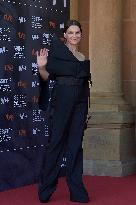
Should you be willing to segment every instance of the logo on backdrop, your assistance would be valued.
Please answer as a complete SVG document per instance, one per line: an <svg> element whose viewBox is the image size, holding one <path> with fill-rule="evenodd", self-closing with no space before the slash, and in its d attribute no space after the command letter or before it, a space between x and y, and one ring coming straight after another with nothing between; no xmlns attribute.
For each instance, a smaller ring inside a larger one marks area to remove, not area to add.
<svg viewBox="0 0 136 205"><path fill-rule="evenodd" d="M24 139L31 137L31 143L44 144L48 135L48 126L46 123L46 116L44 111L38 109L39 81L38 69L36 61L36 51L44 47L49 47L53 35L55 32L62 41L63 37L62 31L66 22L69 17L69 0L34 0L20 0L16 1L10 0L2 0L0 7L0 68L1 66L0 75L0 118L2 119L0 122L0 148L2 151L2 143L7 142L11 150L16 148L11 146L14 139L14 145L15 147L15 140ZM53 82L50 82L50 89L53 85ZM32 142L33 138L35 142ZM28 147L27 143L25 147Z"/></svg>

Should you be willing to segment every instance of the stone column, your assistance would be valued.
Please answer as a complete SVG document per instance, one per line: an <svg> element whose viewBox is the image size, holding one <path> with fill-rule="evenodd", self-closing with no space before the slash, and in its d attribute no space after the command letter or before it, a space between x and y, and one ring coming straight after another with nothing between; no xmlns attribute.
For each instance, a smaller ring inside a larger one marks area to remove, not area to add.
<svg viewBox="0 0 136 205"><path fill-rule="evenodd" d="M70 0L70 19L74 19L78 20L78 0Z"/></svg>
<svg viewBox="0 0 136 205"><path fill-rule="evenodd" d="M130 174L136 171L136 162L135 151L136 149L134 135L134 114L132 109L124 100L122 90L122 41L122 0L90 0L90 49L91 68L93 84L91 95L91 113L92 117L89 123L89 127L85 133L84 144L84 174L116 176L122 176Z"/></svg>

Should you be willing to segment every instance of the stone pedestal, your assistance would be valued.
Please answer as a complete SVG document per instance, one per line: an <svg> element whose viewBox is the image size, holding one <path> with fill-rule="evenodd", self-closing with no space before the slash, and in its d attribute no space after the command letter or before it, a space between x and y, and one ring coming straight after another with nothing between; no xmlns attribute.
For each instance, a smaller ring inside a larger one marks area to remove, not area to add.
<svg viewBox="0 0 136 205"><path fill-rule="evenodd" d="M122 61L122 23L122 0L90 0L90 54L93 85L91 93L91 108L90 110L92 117L89 123L87 131L85 132L84 143L84 173L93 175L124 176L136 172L136 157L135 153L136 147L134 133L134 114L133 110L124 100L122 92L122 79L121 75Z"/></svg>

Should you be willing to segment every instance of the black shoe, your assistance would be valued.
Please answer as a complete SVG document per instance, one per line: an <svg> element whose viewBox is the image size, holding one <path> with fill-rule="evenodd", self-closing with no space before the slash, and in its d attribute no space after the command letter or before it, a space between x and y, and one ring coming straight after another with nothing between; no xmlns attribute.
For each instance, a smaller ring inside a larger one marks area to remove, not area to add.
<svg viewBox="0 0 136 205"><path fill-rule="evenodd" d="M52 195L56 189L56 185L54 187L50 187L48 188L47 186L46 190L44 187L44 189L41 187L43 186L39 187L38 195L39 197L39 201L42 203L47 203L50 199Z"/></svg>
<svg viewBox="0 0 136 205"><path fill-rule="evenodd" d="M47 199L41 199L39 196L39 201L42 203L47 203L49 201L52 194L50 195L49 196Z"/></svg>
<svg viewBox="0 0 136 205"><path fill-rule="evenodd" d="M49 198L45 200L38 199L40 200L40 203L47 203L48 202L50 198Z"/></svg>

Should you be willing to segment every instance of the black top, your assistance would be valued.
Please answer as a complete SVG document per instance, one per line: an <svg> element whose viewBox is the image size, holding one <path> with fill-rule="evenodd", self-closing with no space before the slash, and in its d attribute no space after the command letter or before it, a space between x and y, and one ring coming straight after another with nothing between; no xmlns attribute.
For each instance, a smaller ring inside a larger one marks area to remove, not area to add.
<svg viewBox="0 0 136 205"><path fill-rule="evenodd" d="M79 61L68 48L64 43L55 38L56 39L53 39L50 47L48 59L46 67L46 69L49 73L49 80L45 81L44 82L40 76L40 89L39 104L39 108L43 110L46 110L48 106L49 99L51 96L51 92L49 92L49 83L50 79L54 79L59 76L71 76L77 78L88 78L86 79L90 80L90 62L89 60Z"/></svg>
<svg viewBox="0 0 136 205"><path fill-rule="evenodd" d="M47 62L46 68L50 75L57 76L72 76L78 78L89 77L90 73L90 62L89 60L79 61L68 48L64 43L54 38L50 47L48 59L48 64Z"/></svg>

